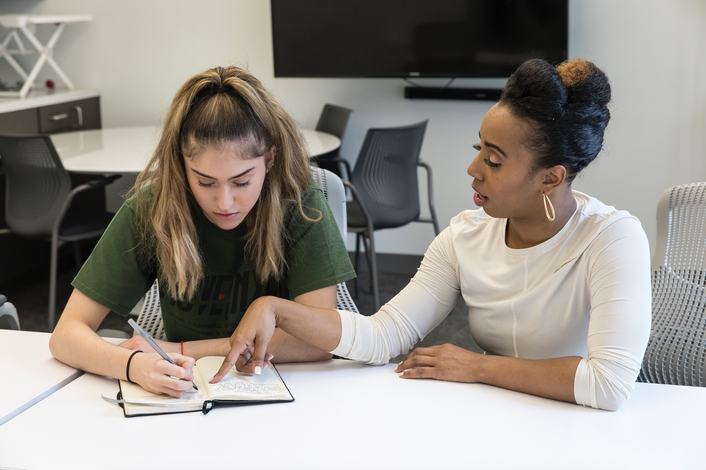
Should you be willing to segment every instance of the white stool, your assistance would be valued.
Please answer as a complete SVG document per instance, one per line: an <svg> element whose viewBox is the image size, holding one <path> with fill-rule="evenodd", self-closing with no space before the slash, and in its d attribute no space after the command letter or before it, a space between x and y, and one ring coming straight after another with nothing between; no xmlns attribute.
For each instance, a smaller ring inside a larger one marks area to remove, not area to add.
<svg viewBox="0 0 706 470"><path fill-rule="evenodd" d="M91 21L93 16L87 15L0 15L0 25L11 30L0 45L0 58L5 58L24 81L20 91L0 91L0 96L7 96L24 98L32 86L44 64L48 62L69 89L74 88L72 83L53 58L53 50L66 24ZM56 24L56 29L46 45L42 45L33 33L37 24ZM31 71L27 73L12 55L25 55L27 54L40 54L38 59ZM17 30L21 30L35 49L26 49ZM8 47L13 39L18 49L8 49Z"/></svg>

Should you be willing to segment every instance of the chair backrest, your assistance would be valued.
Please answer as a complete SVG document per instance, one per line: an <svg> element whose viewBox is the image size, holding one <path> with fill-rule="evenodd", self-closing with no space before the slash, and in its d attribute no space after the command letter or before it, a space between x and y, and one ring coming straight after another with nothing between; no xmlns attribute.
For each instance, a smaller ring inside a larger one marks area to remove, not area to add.
<svg viewBox="0 0 706 470"><path fill-rule="evenodd" d="M18 317L17 312L13 304L7 301L7 299L4 295L0 295L0 329L4 329L19 330L20 326Z"/></svg>
<svg viewBox="0 0 706 470"><path fill-rule="evenodd" d="M64 168L50 138L43 136L0 136L0 158L6 177L6 185L5 216L7 225L12 231L21 236L44 237L51 235L54 224L60 213L72 186L70 177Z"/></svg>
<svg viewBox="0 0 706 470"><path fill-rule="evenodd" d="M316 130L328 133L336 136L342 140L346 130L350 115L353 111L351 109L329 104L325 104L316 126Z"/></svg>
<svg viewBox="0 0 706 470"><path fill-rule="evenodd" d="M704 312L706 305L706 183L695 183L673 187L664 192L660 198L657 211L657 239L652 261L652 329L638 381L680 385L706 386L706 378L703 373L706 350L706 316Z"/></svg>
<svg viewBox="0 0 706 470"><path fill-rule="evenodd" d="M312 167L312 175L315 181L322 190L328 202L345 244L347 239L347 221L345 188L340 178L332 172L324 169Z"/></svg>
<svg viewBox="0 0 706 470"><path fill-rule="evenodd" d="M400 227L418 218L420 211L417 169L422 144L428 120L408 126L389 128L372 128L368 130L351 178L358 191L362 203L370 215L376 229Z"/></svg>

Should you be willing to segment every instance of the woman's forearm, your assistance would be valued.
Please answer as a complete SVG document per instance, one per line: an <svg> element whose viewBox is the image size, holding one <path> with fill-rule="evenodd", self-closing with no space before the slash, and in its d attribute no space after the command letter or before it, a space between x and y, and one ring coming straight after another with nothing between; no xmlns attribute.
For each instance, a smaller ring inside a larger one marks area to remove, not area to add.
<svg viewBox="0 0 706 470"><path fill-rule="evenodd" d="M58 324L49 342L50 351L56 359L70 366L89 372L121 379L126 379L126 365L132 351L112 344L99 337L89 326L81 322L67 320Z"/></svg>
<svg viewBox="0 0 706 470"><path fill-rule="evenodd" d="M108 313L109 309L92 300L75 288L50 339L49 345L51 353L55 358L68 365L85 371L117 378L125 378L127 360L132 352L114 345L97 336L95 331Z"/></svg>
<svg viewBox="0 0 706 470"><path fill-rule="evenodd" d="M316 313L311 312L311 319L306 315L299 314L287 315L290 309L294 309L298 306L304 307L300 310L311 309L321 310L325 312L336 307L337 295L335 286L330 286L302 294L294 298L294 302L287 301L275 304L282 309L282 317L287 317L290 321L290 327L298 334L316 327L325 317L321 321ZM275 330L268 347L268 352L275 355L275 362L306 362L331 359L332 355L326 351L333 349L325 349L311 343L305 339L292 334L280 327ZM296 325L292 323L310 323L304 327L302 324ZM316 341L318 339L306 337L310 340Z"/></svg>
<svg viewBox="0 0 706 470"><path fill-rule="evenodd" d="M252 302L229 341L231 346L220 369L209 383L216 383L221 380L248 350L252 350L251 361L237 370L258 373L265 364L267 354L274 354L275 362L286 360L306 360L304 359L293 359L293 350L287 350L286 344L291 340L278 331L284 331L297 340L305 343L323 352L317 354L334 350L340 341L341 333L341 322L337 310L315 307L274 297L267 296L259 298ZM308 359L315 360L319 357Z"/></svg>
<svg viewBox="0 0 706 470"><path fill-rule="evenodd" d="M450 344L415 349L407 358L399 364L396 370L404 379L432 379L471 383L483 383L538 396L575 403L574 386L577 367L583 358L578 357L569 357L535 360L479 354Z"/></svg>
<svg viewBox="0 0 706 470"><path fill-rule="evenodd" d="M341 337L341 321L337 310L313 307L282 299L271 297L269 299L274 310L277 326L286 333L322 351L331 351L337 347Z"/></svg>
<svg viewBox="0 0 706 470"><path fill-rule="evenodd" d="M268 352L274 355L272 362L278 363L291 362L308 362L326 360L331 359L332 355L324 350L314 346L291 335L279 328L277 328L274 333L268 348Z"/></svg>
<svg viewBox="0 0 706 470"><path fill-rule="evenodd" d="M130 363L129 378L147 390L157 393L166 393L179 398L192 387L194 359L178 355L174 356L176 365L165 361L159 355L142 348L133 348L145 352L135 354L134 350L125 346L121 347L112 344L97 335L95 331L110 310L75 289L50 340L49 347L53 356L66 364L85 371L124 380L128 379L128 362Z"/></svg>
<svg viewBox="0 0 706 470"><path fill-rule="evenodd" d="M582 358L578 357L566 357L551 359L534 360L485 355L480 357L476 373L476 381L508 389L543 397L575 403L574 388L574 382L577 368Z"/></svg>

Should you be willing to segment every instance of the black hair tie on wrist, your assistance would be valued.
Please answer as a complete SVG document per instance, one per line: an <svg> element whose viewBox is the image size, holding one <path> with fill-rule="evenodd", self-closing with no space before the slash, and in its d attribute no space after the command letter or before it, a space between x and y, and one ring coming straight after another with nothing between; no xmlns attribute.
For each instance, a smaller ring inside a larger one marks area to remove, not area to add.
<svg viewBox="0 0 706 470"><path fill-rule="evenodd" d="M135 384L130 378L129 369L130 371L130 365L133 358L137 353L143 353L143 351L139 350L135 350L130 356L127 362L126 371L126 377L128 382Z"/></svg>

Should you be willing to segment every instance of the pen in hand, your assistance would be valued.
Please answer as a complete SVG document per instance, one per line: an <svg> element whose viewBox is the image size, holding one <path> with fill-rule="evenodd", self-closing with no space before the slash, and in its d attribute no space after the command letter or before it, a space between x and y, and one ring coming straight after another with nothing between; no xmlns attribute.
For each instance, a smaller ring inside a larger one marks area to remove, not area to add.
<svg viewBox="0 0 706 470"><path fill-rule="evenodd" d="M129 318L128 322L133 329L160 355L163 359L176 366L176 364L159 346L155 340L147 333L133 320ZM198 391L197 386L192 381L193 389Z"/></svg>

